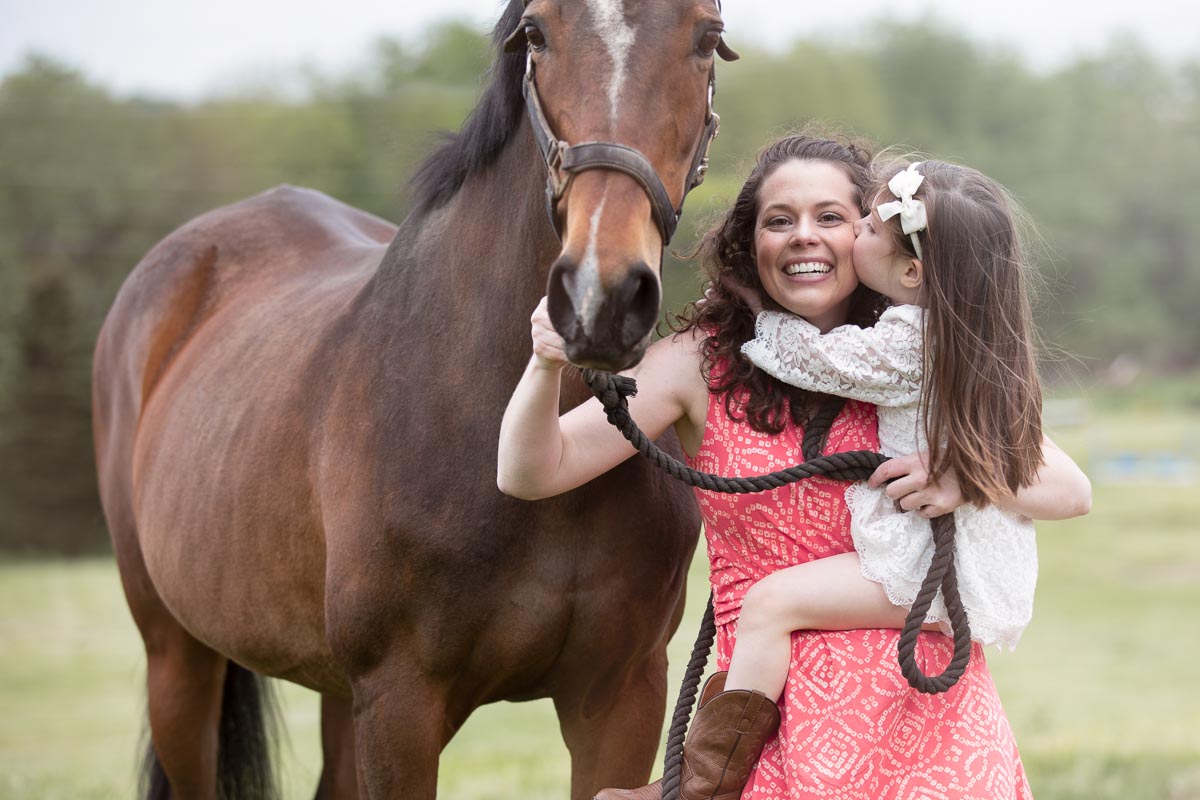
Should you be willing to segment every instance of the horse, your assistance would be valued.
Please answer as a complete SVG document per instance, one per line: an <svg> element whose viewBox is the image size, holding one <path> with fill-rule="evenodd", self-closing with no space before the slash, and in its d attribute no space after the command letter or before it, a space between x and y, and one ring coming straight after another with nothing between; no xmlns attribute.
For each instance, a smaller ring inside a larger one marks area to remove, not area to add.
<svg viewBox="0 0 1200 800"><path fill-rule="evenodd" d="M412 210L399 227L312 190L283 186L194 218L156 244L126 278L98 335L93 368L94 438L101 497L126 598L146 650L149 739L143 784L148 797L262 797L271 794L260 676L290 680L320 693L323 763L317 798L434 798L440 752L474 709L488 702L552 698L571 760L571 798L582 800L602 786L639 785L648 777L666 706L666 644L681 619L686 571L698 540L699 514L688 490L636 459L564 497L531 503L504 497L495 486L496 445L503 407L529 356L527 314L546 291L573 360L615 370L638 361L659 315L662 254L688 189L701 178L715 125L712 103L714 54L728 59L717 0L510 0L494 30L491 79L461 130L445 139L414 175ZM586 398L581 379L564 386L563 410Z"/></svg>

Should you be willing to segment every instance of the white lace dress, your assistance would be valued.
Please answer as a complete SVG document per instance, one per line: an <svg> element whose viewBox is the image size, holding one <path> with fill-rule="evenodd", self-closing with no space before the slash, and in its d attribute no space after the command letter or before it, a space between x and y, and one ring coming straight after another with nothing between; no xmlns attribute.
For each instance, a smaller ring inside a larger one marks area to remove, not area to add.
<svg viewBox="0 0 1200 800"><path fill-rule="evenodd" d="M872 329L846 325L824 334L801 318L781 312L763 312L756 320L756 338L742 346L742 352L757 366L785 383L805 389L872 403L878 407L878 433L882 453L892 457L928 450L918 409L922 375L923 310L916 305L897 305L886 310ZM983 509L968 504L956 509L955 563L961 597L975 641L1013 649L1031 618L1038 562L1032 520L992 504ZM912 606L933 557L931 523L914 513L900 512L882 489L870 489L864 481L847 490L846 499L852 516L851 531L865 577L881 584L894 605ZM940 591L926 619L947 626L947 614Z"/></svg>

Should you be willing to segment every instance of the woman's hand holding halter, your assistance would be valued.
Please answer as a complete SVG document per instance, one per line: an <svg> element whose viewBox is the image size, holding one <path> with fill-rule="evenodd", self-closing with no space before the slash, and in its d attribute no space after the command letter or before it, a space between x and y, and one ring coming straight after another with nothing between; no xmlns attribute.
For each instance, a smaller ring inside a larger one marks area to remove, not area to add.
<svg viewBox="0 0 1200 800"><path fill-rule="evenodd" d="M568 362L565 352L565 344L563 339L554 328L548 313L548 297L543 296L530 318L533 353L539 366L547 370L561 370Z"/></svg>

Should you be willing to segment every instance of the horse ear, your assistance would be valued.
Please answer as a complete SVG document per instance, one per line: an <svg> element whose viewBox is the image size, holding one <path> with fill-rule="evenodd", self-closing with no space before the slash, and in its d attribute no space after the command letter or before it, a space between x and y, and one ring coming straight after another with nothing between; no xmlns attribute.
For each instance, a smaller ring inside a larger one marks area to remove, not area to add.
<svg viewBox="0 0 1200 800"><path fill-rule="evenodd" d="M716 52L725 62L740 60L740 55L726 44L723 37L722 37L719 42Z"/></svg>
<svg viewBox="0 0 1200 800"><path fill-rule="evenodd" d="M519 23L516 29L505 41L503 47L503 51L507 53L517 53L527 49L528 43L525 31L525 27L523 23Z"/></svg>

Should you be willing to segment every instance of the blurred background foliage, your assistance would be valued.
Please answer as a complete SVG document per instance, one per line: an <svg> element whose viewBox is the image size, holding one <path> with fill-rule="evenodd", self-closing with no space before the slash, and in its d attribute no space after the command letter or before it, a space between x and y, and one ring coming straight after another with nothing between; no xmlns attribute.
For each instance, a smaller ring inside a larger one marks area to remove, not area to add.
<svg viewBox="0 0 1200 800"><path fill-rule="evenodd" d="M407 211L407 179L442 129L455 129L475 102L490 58L485 35L473 27L451 21L405 39L380 39L358 71L334 75L299 70L287 87L248 83L196 104L117 95L51 58L32 56L0 82L0 550L95 551L107 548L93 474L89 413L90 357L96 333L123 279L152 244L185 221L209 209L283 183L307 185L398 223ZM851 41L800 40L780 52L757 50L751 42L732 42L744 58L719 67L718 107L724 121L708 183L690 200L676 246L685 252L704 220L730 200L759 145L815 117L879 142L973 165L1010 187L1036 224L1042 289L1037 313L1051 355L1046 364L1049 383L1095 380L1107 374L1182 373L1200 367L1200 227L1187 200L1200 184L1200 61L1164 63L1136 39L1115 39L1104 52L1038 71L1013 52L981 45L930 20L909 25L880 21ZM684 263L666 265L667 308L676 308L697 293L694 271Z"/></svg>

